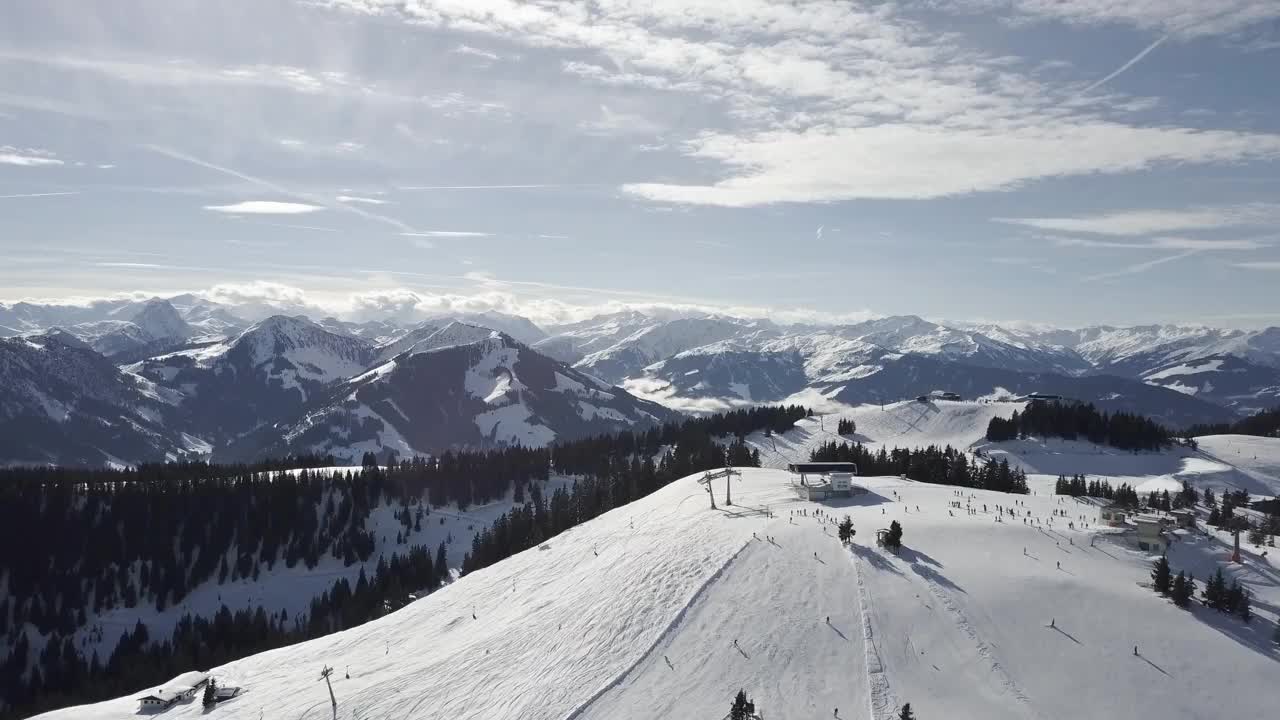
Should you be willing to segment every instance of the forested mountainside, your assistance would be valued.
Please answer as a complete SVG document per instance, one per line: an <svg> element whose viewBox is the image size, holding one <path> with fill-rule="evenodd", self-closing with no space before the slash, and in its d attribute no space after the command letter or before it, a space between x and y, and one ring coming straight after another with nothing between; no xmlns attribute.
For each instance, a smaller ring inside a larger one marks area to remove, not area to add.
<svg viewBox="0 0 1280 720"><path fill-rule="evenodd" d="M802 407L759 408L665 425L638 433L615 433L544 447L449 452L380 467L370 453L361 467L342 469L314 467L333 459L314 456L296 459L303 470L283 470L280 462L236 466L174 463L119 470L16 468L0 471L0 632L8 658L0 666L5 718L120 694L165 679L171 667L214 663L348 627L380 615L449 579L451 565L463 572L474 570L696 471L731 463L758 464L743 444L721 440L765 429L783 431L807 413ZM510 496L514 507L473 539L449 536L434 548L413 544L426 527L473 506L496 503ZM335 577L292 613L265 591L248 607L224 605L220 591L234 585L291 587L287 578L316 575ZM471 543L460 562L451 562L451 543Z"/></svg>
<svg viewBox="0 0 1280 720"><path fill-rule="evenodd" d="M1238 434L1265 437L1280 437L1280 405L1272 409L1259 411L1258 413L1231 423L1225 423L1209 425L1199 425L1188 428L1182 434L1187 437L1206 435Z"/></svg>
<svg viewBox="0 0 1280 720"><path fill-rule="evenodd" d="M1139 415L1122 412L1110 413L1100 412L1090 403L1065 403L1057 401L1032 401L1021 411L1016 411L1007 419L997 417L990 419L986 439L995 442L1028 436L1064 438L1070 440L1083 439L1096 444L1102 444L1126 450L1156 450L1169 445L1174 437L1171 431L1150 419Z"/></svg>

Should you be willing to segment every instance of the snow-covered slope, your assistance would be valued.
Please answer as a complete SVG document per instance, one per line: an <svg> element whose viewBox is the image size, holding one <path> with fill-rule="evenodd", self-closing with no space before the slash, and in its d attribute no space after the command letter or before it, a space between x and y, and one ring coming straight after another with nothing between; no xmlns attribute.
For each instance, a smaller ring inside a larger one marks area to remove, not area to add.
<svg viewBox="0 0 1280 720"><path fill-rule="evenodd" d="M1023 403L994 403L935 401L926 403L906 401L884 405L864 405L800 420L788 432L766 437L762 432L747 436L746 443L759 450L762 466L785 469L788 463L808 461L813 450L821 445L832 442L861 443L870 449L921 448L932 445L965 449L984 441L987 427L993 417L1007 418L1015 411L1024 408ZM836 434L838 420L854 420L856 433L843 436Z"/></svg>
<svg viewBox="0 0 1280 720"><path fill-rule="evenodd" d="M1035 524L995 521L995 505L1013 506L1014 497L978 490L958 499L953 488L887 478L863 478L870 493L826 507L796 499L785 471L747 469L733 485L734 505L713 511L695 477L685 478L359 628L212 668L214 677L246 688L246 694L212 711L225 720L331 718L328 693L316 677L321 666L333 666L337 718L528 718L723 718L736 690L745 689L768 718L888 718L906 701L923 717L1101 718L1149 715L1176 720L1233 715L1264 717L1275 709L1274 679L1280 662L1268 643L1280 597L1280 569L1246 550L1247 565L1224 567L1254 593L1256 617L1251 625L1201 609L1181 611L1143 587L1151 560L1122 537L1099 535L1050 520L1053 509L1098 522L1093 508L1047 495L1020 497ZM1225 557L1226 545L1217 537L1189 536L1168 554L1173 566L1203 577ZM50 720L102 720L134 714L137 701L125 698L43 715ZM874 531L893 519L904 524L904 548L898 557L874 547ZM831 518L848 513L858 532L851 550L839 545ZM169 710L167 719L202 716L196 701ZM974 514L948 508L953 500L967 503Z"/></svg>
<svg viewBox="0 0 1280 720"><path fill-rule="evenodd" d="M1200 452L1205 458L1232 467L1262 487L1241 484L1242 488L1256 494L1280 496L1280 438L1273 438L1242 435L1197 436L1196 440Z"/></svg>

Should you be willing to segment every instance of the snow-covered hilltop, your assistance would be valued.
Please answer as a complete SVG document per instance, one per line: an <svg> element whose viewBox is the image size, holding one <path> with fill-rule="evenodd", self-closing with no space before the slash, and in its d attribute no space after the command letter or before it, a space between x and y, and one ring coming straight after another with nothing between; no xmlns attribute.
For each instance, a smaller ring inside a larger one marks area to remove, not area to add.
<svg viewBox="0 0 1280 720"><path fill-rule="evenodd" d="M332 717L329 696L317 673L331 665L337 718L541 718L722 717L737 690L746 690L767 717L889 718L906 701L921 717L1092 718L1154 714L1167 719L1213 717L1223 712L1265 718L1275 707L1274 679L1280 660L1270 640L1280 596L1280 567L1246 548L1244 565L1226 564L1227 542L1219 535L1185 531L1168 552L1171 565L1203 579L1219 566L1253 592L1256 617L1248 624L1205 608L1181 609L1147 589L1151 558L1125 534L1102 528L1097 507L1050 495L1016 496L920 484L895 478L858 478L868 493L826 505L799 500L786 471L745 469L732 481L734 505L725 507L722 482L715 486L720 509L713 511L695 475L445 587L404 609L355 629L204 670L246 692L211 711L225 720L283 717L313 720ZM137 700L126 698L48 713L48 720L103 720L136 713ZM893 521L904 527L903 549L896 555L875 545L875 531ZM852 547L842 547L833 521L848 514L857 530ZM197 717L205 711L195 702L174 706L165 717ZM997 506L1020 514L997 522Z"/></svg>

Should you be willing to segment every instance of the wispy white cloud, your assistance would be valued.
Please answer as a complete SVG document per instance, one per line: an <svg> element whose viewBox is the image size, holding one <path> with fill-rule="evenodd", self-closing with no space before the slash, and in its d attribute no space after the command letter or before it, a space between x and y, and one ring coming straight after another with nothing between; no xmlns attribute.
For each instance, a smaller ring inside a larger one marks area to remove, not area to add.
<svg viewBox="0 0 1280 720"><path fill-rule="evenodd" d="M751 405L749 401L732 398L696 397L678 396L678 390L667 381L655 378L642 377L640 378L629 378L624 381L623 388L633 395L681 412L696 414L708 414L722 412L736 408Z"/></svg>
<svg viewBox="0 0 1280 720"><path fill-rule="evenodd" d="M227 205L207 205L205 209L217 212L233 214L279 214L288 215L309 213L322 210L321 206L292 202L270 201L244 201Z"/></svg>
<svg viewBox="0 0 1280 720"><path fill-rule="evenodd" d="M664 128L661 124L640 114L617 111L613 110L606 105L600 105L598 117L583 121L578 125L589 134L610 135L649 135L661 132Z"/></svg>
<svg viewBox="0 0 1280 720"><path fill-rule="evenodd" d="M91 73L130 83L161 86L184 87L204 85L253 86L288 90L311 94L340 91L350 93L360 92L360 87L342 72L314 70L295 66L259 64L251 65L213 66L189 60L175 59L159 60L147 57L88 56L51 52L30 52L4 48L0 53L0 62L33 64L64 70Z"/></svg>
<svg viewBox="0 0 1280 720"><path fill-rule="evenodd" d="M1246 269L1257 270L1280 271L1280 261L1254 261L1248 262L1233 263L1233 266Z"/></svg>
<svg viewBox="0 0 1280 720"><path fill-rule="evenodd" d="M1120 236L1138 236L1156 233L1207 230L1234 227L1280 225L1280 204L1270 203L1245 204L1181 209L1138 209L1098 214L1063 217L997 217L992 219L997 222L1020 225L1045 230Z"/></svg>
<svg viewBox="0 0 1280 720"><path fill-rule="evenodd" d="M394 13L413 24L443 29L456 27L528 46L599 54L612 68L576 58L563 66L564 72L596 81L620 83L624 75L645 88L668 89L678 83L695 83L700 95L726 104L733 126L705 130L680 146L684 155L720 168L714 182L641 182L622 185L625 191L653 201L740 207L782 202L826 202L862 198L930 198L1017 189L1034 180L1101 173L1118 174L1182 164L1229 163L1280 158L1280 134L1129 125L1108 118L1106 110L1070 100L1084 83L1048 83L1033 73L1020 70L1019 60L962 46L954 35L914 22L897 4L851 4L838 0L786 3L751 0L729 3L604 3L587 12L579 2L522 3L511 0L426 5L375 0L330 0L329 5L369 13Z"/></svg>
<svg viewBox="0 0 1280 720"><path fill-rule="evenodd" d="M1103 240L1074 236L1047 236L1055 245L1066 247L1082 247L1128 249L1173 250L1185 250L1208 251L1256 250L1269 246L1275 242L1276 237L1254 238L1220 239L1195 238L1172 236L1155 237L1144 240L1125 241Z"/></svg>
<svg viewBox="0 0 1280 720"><path fill-rule="evenodd" d="M460 44L451 51L456 54L467 55L490 61L496 61L500 59L500 56L492 52L464 44Z"/></svg>
<svg viewBox="0 0 1280 720"><path fill-rule="evenodd" d="M0 164L24 167L36 167L57 166L64 165L63 161L55 157L53 153L45 150L30 148L23 149L8 145L0 146Z"/></svg>
<svg viewBox="0 0 1280 720"><path fill-rule="evenodd" d="M799 132L772 131L745 138L711 132L691 143L693 156L719 161L735 169L730 178L710 185L640 183L623 186L626 191L658 201L740 207L780 202L828 202L855 198L924 199L1017 188L1031 179L1095 173L1126 173L1168 164L1195 162L1232 162L1255 158L1280 157L1280 135L1257 136L1227 131L1203 131L1175 128L1140 128L1100 121L1006 130L952 130L904 124L890 124L861 128L816 128Z"/></svg>

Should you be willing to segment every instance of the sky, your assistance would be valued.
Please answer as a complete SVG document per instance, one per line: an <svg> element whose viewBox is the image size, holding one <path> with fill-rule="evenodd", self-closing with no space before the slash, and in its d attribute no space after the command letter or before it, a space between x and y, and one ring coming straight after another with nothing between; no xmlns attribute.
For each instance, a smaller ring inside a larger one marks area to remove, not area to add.
<svg viewBox="0 0 1280 720"><path fill-rule="evenodd" d="M75 3L0 3L0 301L199 291L224 297L299 298L356 317L445 305L519 312L548 323L597 306L696 306L756 312L785 319L859 319L873 313L1063 325L1177 323L1253 328L1280 323L1280 4L1272 0L807 0L312 0L85 0Z"/></svg>

